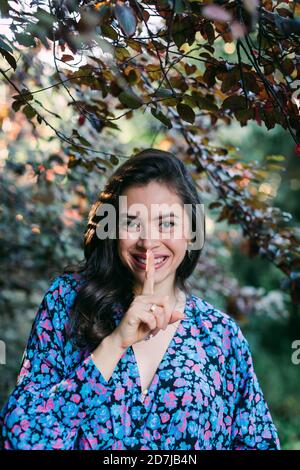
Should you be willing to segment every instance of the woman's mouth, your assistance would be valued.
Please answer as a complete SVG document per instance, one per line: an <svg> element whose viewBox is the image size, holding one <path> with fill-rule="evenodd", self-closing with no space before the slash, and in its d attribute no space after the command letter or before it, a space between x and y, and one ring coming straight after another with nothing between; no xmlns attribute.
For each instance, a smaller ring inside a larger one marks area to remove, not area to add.
<svg viewBox="0 0 300 470"><path fill-rule="evenodd" d="M135 266L143 270L147 269L146 268L146 258L142 257L140 257L137 255L131 255L131 257ZM158 269L162 267L166 262L169 257L170 256L160 256L162 257L155 258L155 269Z"/></svg>

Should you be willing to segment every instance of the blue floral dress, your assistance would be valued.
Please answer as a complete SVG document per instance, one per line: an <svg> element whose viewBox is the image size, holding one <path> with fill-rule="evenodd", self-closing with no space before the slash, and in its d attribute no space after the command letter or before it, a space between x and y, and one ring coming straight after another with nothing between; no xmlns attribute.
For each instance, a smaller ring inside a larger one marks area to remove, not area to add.
<svg viewBox="0 0 300 470"><path fill-rule="evenodd" d="M37 312L23 357L16 385L0 413L0 449L6 449L117 450L129 449L154 450L254 449L269 450L280 450L278 435L255 373L248 343L236 322L229 316L193 294L186 296L185 318L181 320L158 368L146 395L142 395L139 372L132 346L124 352L110 379L106 381L88 353L75 348L67 336L68 316L76 295L83 281L79 274L61 274L52 281ZM112 309L114 321L117 326L123 314L120 304L114 304Z"/></svg>

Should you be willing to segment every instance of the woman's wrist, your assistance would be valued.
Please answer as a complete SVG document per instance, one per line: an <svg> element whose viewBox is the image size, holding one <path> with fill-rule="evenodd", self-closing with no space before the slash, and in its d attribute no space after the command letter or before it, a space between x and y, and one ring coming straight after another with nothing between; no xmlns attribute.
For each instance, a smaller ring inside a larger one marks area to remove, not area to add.
<svg viewBox="0 0 300 470"><path fill-rule="evenodd" d="M105 338L103 339L110 343L121 353L126 352L124 351L128 348L123 346L122 341L116 329L112 333Z"/></svg>
<svg viewBox="0 0 300 470"><path fill-rule="evenodd" d="M102 360L103 355L107 354L117 356L121 356L127 348L123 347L119 336L114 330L111 334L107 335L95 349L92 353L92 357L96 359L101 358Z"/></svg>

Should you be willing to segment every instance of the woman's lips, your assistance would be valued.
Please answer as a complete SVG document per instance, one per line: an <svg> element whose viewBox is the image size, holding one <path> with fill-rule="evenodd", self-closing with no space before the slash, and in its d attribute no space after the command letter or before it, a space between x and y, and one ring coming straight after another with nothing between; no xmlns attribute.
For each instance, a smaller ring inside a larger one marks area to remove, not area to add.
<svg viewBox="0 0 300 470"><path fill-rule="evenodd" d="M147 269L146 268L146 257L144 260L145 262L143 263L135 257L139 255L131 255L131 257L135 266L143 270ZM155 269L158 269L165 265L169 257L170 256L163 256L160 258L165 258L159 263L155 264Z"/></svg>

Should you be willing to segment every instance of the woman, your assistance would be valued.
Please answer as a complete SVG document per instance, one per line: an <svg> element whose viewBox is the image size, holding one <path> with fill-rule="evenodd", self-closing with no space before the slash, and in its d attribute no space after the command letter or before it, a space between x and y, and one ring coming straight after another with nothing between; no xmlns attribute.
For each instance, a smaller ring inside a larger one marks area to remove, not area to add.
<svg viewBox="0 0 300 470"><path fill-rule="evenodd" d="M234 319L188 291L186 281L196 267L202 248L201 244L192 250L199 231L192 237L200 201L192 179L181 160L169 152L147 149L129 159L113 174L91 210L84 241L85 261L79 267L66 270L53 280L41 303L32 328L16 386L2 410L0 440L4 449L133 449L150 450L221 449L280 449L278 435L256 376L248 343ZM103 237L104 208L110 212L108 221L117 220L117 231L110 227Z"/></svg>

